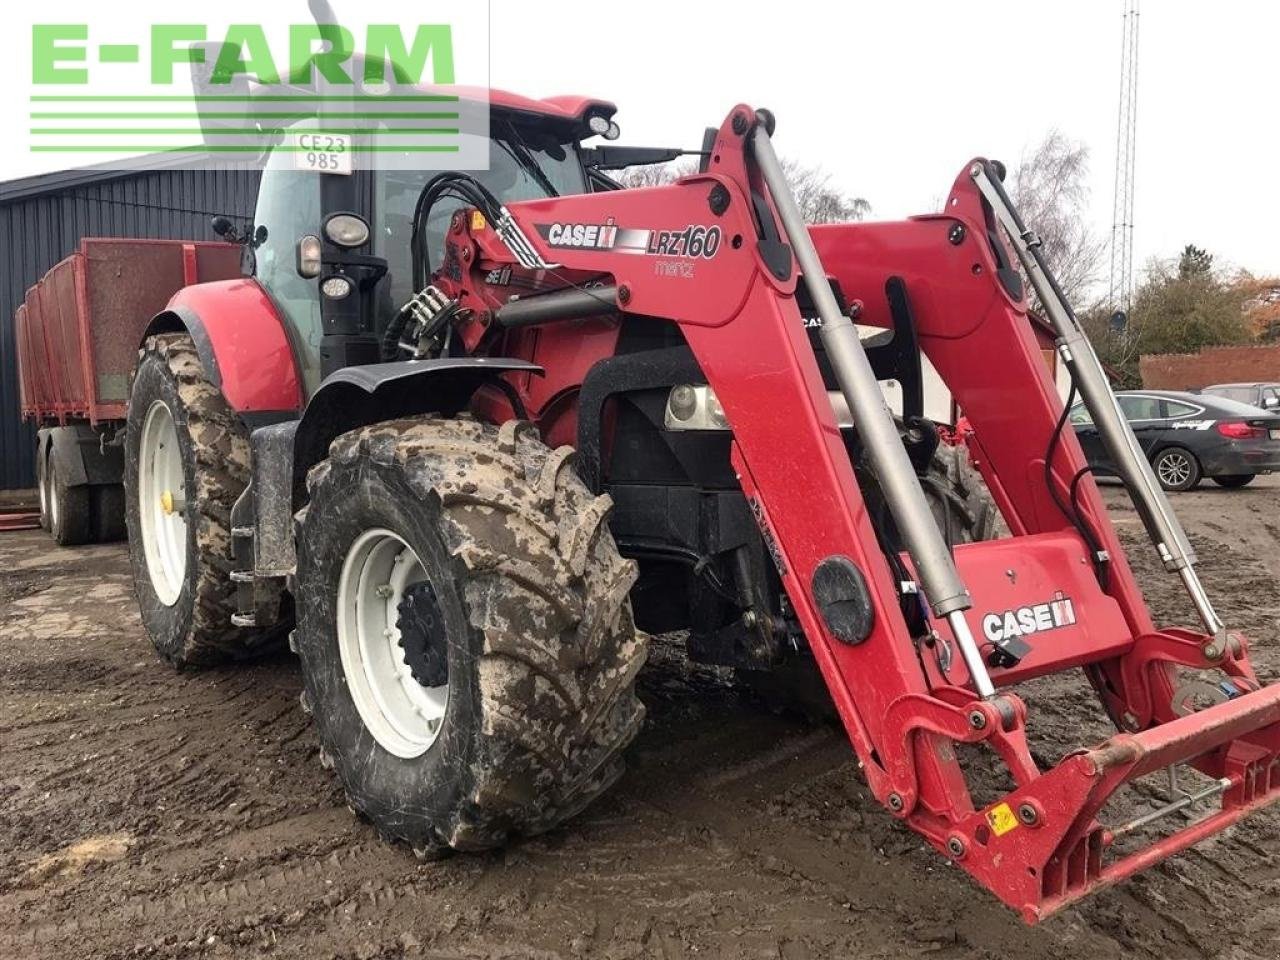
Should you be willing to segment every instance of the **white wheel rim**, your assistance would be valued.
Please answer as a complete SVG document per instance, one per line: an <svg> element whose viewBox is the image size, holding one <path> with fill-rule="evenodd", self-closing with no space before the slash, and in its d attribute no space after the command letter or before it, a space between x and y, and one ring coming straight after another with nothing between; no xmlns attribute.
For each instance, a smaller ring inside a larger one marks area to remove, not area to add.
<svg viewBox="0 0 1280 960"><path fill-rule="evenodd" d="M166 606L172 606L177 602L185 580L187 552L186 490L181 451L172 412L162 400L156 400L148 410L143 424L139 454L139 478L138 487L140 524L145 557L152 586L159 600Z"/></svg>
<svg viewBox="0 0 1280 960"><path fill-rule="evenodd" d="M1191 473L1190 464L1182 454L1170 454L1161 459L1159 470L1160 478L1169 486L1177 486L1187 481Z"/></svg>
<svg viewBox="0 0 1280 960"><path fill-rule="evenodd" d="M400 643L399 607L408 586L427 581L426 572L413 549L395 533L385 529L371 529L360 535L349 548L340 577L337 596L337 638L347 686L365 727L381 747L397 757L409 759L422 755L431 747L441 732L448 699L448 683L428 688L414 678Z"/></svg>
<svg viewBox="0 0 1280 960"><path fill-rule="evenodd" d="M49 509L50 530L54 533L58 532L60 519L57 492L53 489L54 483L52 462L46 468L45 485Z"/></svg>
<svg viewBox="0 0 1280 960"><path fill-rule="evenodd" d="M46 465L40 470L39 485L39 498L41 515L46 521L51 523L50 505L48 468L46 460Z"/></svg>

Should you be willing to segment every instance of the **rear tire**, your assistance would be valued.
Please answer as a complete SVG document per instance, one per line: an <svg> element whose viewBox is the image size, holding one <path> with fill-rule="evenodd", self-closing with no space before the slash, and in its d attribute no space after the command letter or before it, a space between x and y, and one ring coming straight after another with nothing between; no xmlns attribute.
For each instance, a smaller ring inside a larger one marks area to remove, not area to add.
<svg viewBox="0 0 1280 960"><path fill-rule="evenodd" d="M149 336L142 352L129 399L125 455L125 508L132 572L142 620L156 650L175 667L206 665L247 654L257 641L255 632L234 627L230 618L235 609L235 586L229 575L233 567L229 511L249 480L248 434L217 388L208 381L191 338L183 332ZM155 428L143 451L143 433L150 416ZM161 485L169 495L168 507L157 508ZM162 483L158 463L171 468L168 484ZM171 420L172 433L159 431Z"/></svg>
<svg viewBox="0 0 1280 960"><path fill-rule="evenodd" d="M1251 483L1255 478L1256 474L1239 474L1235 475L1226 475L1216 476L1212 478L1213 482L1222 487L1229 489L1235 489L1244 487Z"/></svg>
<svg viewBox="0 0 1280 960"><path fill-rule="evenodd" d="M50 456L46 470L50 511L50 531L56 543L61 546L73 546L88 543L91 534L90 489L88 485L67 486L57 467L56 458Z"/></svg>
<svg viewBox="0 0 1280 960"><path fill-rule="evenodd" d="M646 653L646 639L635 627L628 597L636 565L620 557L605 522L611 501L592 495L571 468L571 448L546 449L531 425L512 421L500 429L472 421L423 418L375 424L340 436L308 477L310 502L298 516L298 627L292 643L302 662L304 708L313 712L325 764L335 767L354 810L370 819L385 838L404 841L422 856L495 847L514 835L544 832L576 814L617 780L623 769L622 752L638 732L644 713L633 686ZM406 617L420 608L428 614L405 627Z"/></svg>
<svg viewBox="0 0 1280 960"><path fill-rule="evenodd" d="M939 444L925 474L921 479L923 489L939 528L952 545L993 539L996 535L999 515L978 471L971 465L966 447ZM798 714L813 722L836 722L838 715L830 694L810 651L791 652L784 662L767 671L739 671L739 676L756 695L775 711ZM887 517L887 509L874 479L860 474L858 478L869 509Z"/></svg>
<svg viewBox="0 0 1280 960"><path fill-rule="evenodd" d="M1167 492L1181 492L1190 490L1197 486L1202 476L1202 469L1194 454L1185 448L1177 446L1170 446L1162 450L1152 461L1152 466L1160 485Z"/></svg>

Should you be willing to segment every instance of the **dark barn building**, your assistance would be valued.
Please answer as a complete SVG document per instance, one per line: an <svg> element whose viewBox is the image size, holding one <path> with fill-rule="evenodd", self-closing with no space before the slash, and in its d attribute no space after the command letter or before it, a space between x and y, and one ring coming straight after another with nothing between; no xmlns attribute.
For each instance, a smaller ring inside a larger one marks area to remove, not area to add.
<svg viewBox="0 0 1280 960"><path fill-rule="evenodd" d="M212 215L222 214L238 221L252 218L259 176L257 170L167 170L125 173L84 169L0 183L0 353L0 489L31 488L35 483L34 454L34 427L21 421L13 316L29 289L50 267L73 252L83 236L176 239L215 239L208 224Z"/></svg>

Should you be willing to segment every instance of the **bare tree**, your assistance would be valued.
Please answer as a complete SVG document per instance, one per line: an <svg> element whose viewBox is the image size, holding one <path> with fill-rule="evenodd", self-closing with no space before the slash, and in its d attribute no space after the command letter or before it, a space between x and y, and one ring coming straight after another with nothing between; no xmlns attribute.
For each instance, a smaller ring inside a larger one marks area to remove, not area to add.
<svg viewBox="0 0 1280 960"><path fill-rule="evenodd" d="M1083 308L1094 285L1100 280L1105 243L1087 225L1089 150L1084 144L1070 140L1058 130L1051 130L1037 147L1023 154L1012 178L1012 196L1024 221L1041 236L1045 256L1069 301Z"/></svg>
<svg viewBox="0 0 1280 960"><path fill-rule="evenodd" d="M831 183L831 175L820 167L805 165L789 159L782 159L781 164L796 196L798 205L807 222L817 224L862 220L871 210L869 202L863 198L850 196ZM697 168L696 161L681 160L666 164L632 167L610 174L616 181L629 188L660 186L695 172Z"/></svg>

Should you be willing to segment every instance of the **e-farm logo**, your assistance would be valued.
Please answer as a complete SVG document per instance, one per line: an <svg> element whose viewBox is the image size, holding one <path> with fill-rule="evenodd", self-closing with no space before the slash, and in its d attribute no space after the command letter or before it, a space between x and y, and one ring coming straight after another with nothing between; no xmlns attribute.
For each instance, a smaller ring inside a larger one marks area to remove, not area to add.
<svg viewBox="0 0 1280 960"><path fill-rule="evenodd" d="M488 5L369 0L352 21L329 14L307 23L304 5L225 0L205 19L174 17L172 6L145 0L95 17L98 7L70 1L30 16L27 34L31 89L25 148L49 169L103 162L113 166L193 165L268 162L339 174L364 166L471 169L487 166L487 151L466 148L469 141L487 142L488 106L483 92L488 71ZM64 16L63 6L81 8L82 19Z"/></svg>

